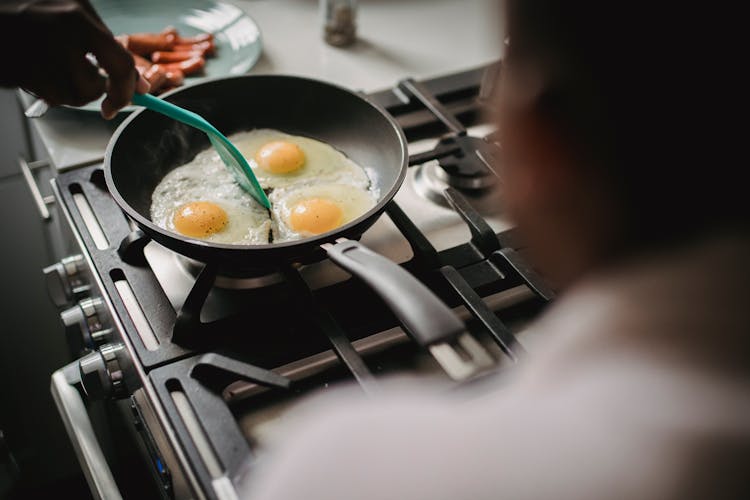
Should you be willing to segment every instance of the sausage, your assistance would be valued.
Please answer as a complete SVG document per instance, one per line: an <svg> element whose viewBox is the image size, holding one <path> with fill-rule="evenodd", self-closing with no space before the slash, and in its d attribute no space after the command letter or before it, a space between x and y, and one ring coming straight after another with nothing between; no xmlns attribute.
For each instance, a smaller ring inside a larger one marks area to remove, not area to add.
<svg viewBox="0 0 750 500"><path fill-rule="evenodd" d="M179 86L183 83L185 75L189 75L202 70L205 65L205 56L215 54L214 34L204 33L189 37L180 37L176 28L169 26L159 33L139 33L118 35L115 39L131 53L137 70L151 84L151 93L156 93Z"/></svg>
<svg viewBox="0 0 750 500"><path fill-rule="evenodd" d="M215 46L213 40L207 40L199 43L186 45L179 44L175 44L170 50L177 51L201 51L204 56L208 55L209 56L215 54Z"/></svg>
<svg viewBox="0 0 750 500"><path fill-rule="evenodd" d="M178 31L175 27L171 26L166 26L160 33L160 34L165 35L171 35L175 37L175 39L180 37L179 36Z"/></svg>
<svg viewBox="0 0 750 500"><path fill-rule="evenodd" d="M182 85L184 78L184 74L181 70L173 68L165 72L166 76L166 81L165 86L170 88L175 87Z"/></svg>
<svg viewBox="0 0 750 500"><path fill-rule="evenodd" d="M155 93L159 91L165 84L167 80L167 72L163 68L158 65L154 65L143 73L144 78L149 82L150 86L150 93Z"/></svg>
<svg viewBox="0 0 750 500"><path fill-rule="evenodd" d="M167 79L163 87L161 88L161 92L165 92L173 89L178 87L183 84L184 80L184 73L177 69L173 68L166 72Z"/></svg>
<svg viewBox="0 0 750 500"><path fill-rule="evenodd" d="M131 52L143 56L147 56L153 52L160 51L170 50L174 47L176 36L172 34L137 33L128 35L127 40L127 49Z"/></svg>
<svg viewBox="0 0 750 500"><path fill-rule="evenodd" d="M210 56L214 55L215 51L215 44L211 41L207 41L189 45L181 45L177 44L173 46L172 51L189 51L200 52L204 56Z"/></svg>
<svg viewBox="0 0 750 500"><path fill-rule="evenodd" d="M178 35L176 36L175 45L191 45L208 41L213 42L214 38L214 35L210 33L203 33L190 37L182 37Z"/></svg>
<svg viewBox="0 0 750 500"><path fill-rule="evenodd" d="M160 65L167 71L179 70L185 75L189 75L199 71L205 66L205 59L202 57L195 57L188 60Z"/></svg>
<svg viewBox="0 0 750 500"><path fill-rule="evenodd" d="M202 57L202 51L157 51L151 54L151 61L154 63L167 63L178 62L197 57Z"/></svg>
<svg viewBox="0 0 750 500"><path fill-rule="evenodd" d="M151 68L152 64L150 61L136 54L131 53L137 70L142 74L146 71Z"/></svg>
<svg viewBox="0 0 750 500"><path fill-rule="evenodd" d="M114 37L117 42L125 48L127 49L128 45L128 38L129 38L127 34L122 34Z"/></svg>
<svg viewBox="0 0 750 500"><path fill-rule="evenodd" d="M166 77L165 87L169 88L178 86L182 84L184 80L184 75L183 71L178 68L174 67L169 67L164 64L156 64L153 66L158 66L165 73Z"/></svg>

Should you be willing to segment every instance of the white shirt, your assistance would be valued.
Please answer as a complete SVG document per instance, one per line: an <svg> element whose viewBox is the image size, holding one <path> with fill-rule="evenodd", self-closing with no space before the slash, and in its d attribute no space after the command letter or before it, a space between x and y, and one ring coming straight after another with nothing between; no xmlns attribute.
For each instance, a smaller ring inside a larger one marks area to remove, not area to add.
<svg viewBox="0 0 750 500"><path fill-rule="evenodd" d="M725 239L626 265L586 279L561 296L529 330L543 341L516 367L510 380L499 377L478 391L450 396L405 383L380 396L367 398L344 391L301 406L293 424L261 459L245 497L257 500L514 499L551 499L562 500L637 499L641 500L750 498L750 241Z"/></svg>

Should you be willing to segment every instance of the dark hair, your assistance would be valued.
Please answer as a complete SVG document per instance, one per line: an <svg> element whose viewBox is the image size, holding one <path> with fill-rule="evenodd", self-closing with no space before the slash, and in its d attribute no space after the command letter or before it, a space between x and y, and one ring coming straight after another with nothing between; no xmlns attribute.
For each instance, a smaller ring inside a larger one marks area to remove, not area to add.
<svg viewBox="0 0 750 500"><path fill-rule="evenodd" d="M736 119L740 103L738 65L744 65L745 55L724 36L713 36L713 28L728 26L732 16L708 3L634 2L610 2L578 0L506 0L509 43L506 66L520 65L540 79L540 90L534 102L539 112L555 122L580 153L583 168L597 169L626 208L629 236L651 242L665 242L728 227L748 229L749 218L744 169L749 168L737 136L742 122Z"/></svg>

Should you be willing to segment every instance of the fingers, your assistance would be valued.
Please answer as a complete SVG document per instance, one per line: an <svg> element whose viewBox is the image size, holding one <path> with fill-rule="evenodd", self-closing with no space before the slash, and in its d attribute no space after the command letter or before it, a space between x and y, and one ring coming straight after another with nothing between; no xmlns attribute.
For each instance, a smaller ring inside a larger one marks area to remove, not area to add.
<svg viewBox="0 0 750 500"><path fill-rule="evenodd" d="M34 76L23 83L22 87L43 99L51 106L65 105L80 106L97 99L104 93L106 80L100 75L95 67L87 61L83 53L61 55L66 59L56 61L53 66L47 68L48 72L44 75ZM49 77L55 75L53 79Z"/></svg>
<svg viewBox="0 0 750 500"><path fill-rule="evenodd" d="M138 74L138 79L136 83L136 90L138 93L145 94L149 92L150 90L150 85L148 81L144 78L142 74Z"/></svg>
<svg viewBox="0 0 750 500"><path fill-rule="evenodd" d="M29 63L22 75L17 78L19 85L31 90L51 104L56 105L62 104L81 105L94 100L106 91L107 95L102 104L102 115L108 119L114 116L118 110L129 103L136 88L148 91L148 83L140 81L132 57L114 38L87 0L60 0L56 2L40 2L33 5L33 14L30 18L47 36L48 41L39 44L38 50L33 50L33 64ZM106 71L108 79L103 79L85 58L87 51L94 54L100 67ZM48 42L63 39L63 43Z"/></svg>
<svg viewBox="0 0 750 500"><path fill-rule="evenodd" d="M132 56L115 38L86 0L78 0L82 7L81 12L82 16L86 21L86 35L84 36L87 47L95 56L99 66L107 73L108 77L106 84L106 97L102 103L101 114L106 119L110 119L116 115L117 111L129 103L135 90L139 77Z"/></svg>
<svg viewBox="0 0 750 500"><path fill-rule="evenodd" d="M50 83L43 81L32 81L24 84L20 87L27 91L33 95L44 100L49 106L56 106L64 103L65 99L64 90L60 85Z"/></svg>
<svg viewBox="0 0 750 500"><path fill-rule="evenodd" d="M107 119L114 117L117 111L129 103L136 88L136 83L140 80L132 57L110 34L99 31L92 35L92 51L96 57L99 64L108 74L107 95L102 104L102 116Z"/></svg>
<svg viewBox="0 0 750 500"><path fill-rule="evenodd" d="M74 61L69 65L72 83L70 102L66 103L76 106L81 106L98 98L105 92L106 86L106 80L99 74L98 69L90 63L83 56L79 59Z"/></svg>

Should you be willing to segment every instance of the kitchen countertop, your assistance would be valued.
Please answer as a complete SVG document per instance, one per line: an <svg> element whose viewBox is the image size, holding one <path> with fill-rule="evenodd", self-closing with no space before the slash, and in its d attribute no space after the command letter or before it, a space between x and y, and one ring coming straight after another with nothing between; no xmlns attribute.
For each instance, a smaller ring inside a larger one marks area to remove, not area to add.
<svg viewBox="0 0 750 500"><path fill-rule="evenodd" d="M250 74L272 73L301 75L329 81L355 89L369 92L393 86L399 80L406 77L427 78L471 68L496 60L501 56L501 24L495 0L360 0L358 15L358 42L344 49L328 46L322 39L322 23L317 0L253 0L233 2L254 18L260 27L263 41L263 53L257 64L250 70ZM123 113L110 122L103 120L97 113L61 108L50 110L44 117L30 120L38 134L54 167L61 171L96 162L102 158L111 135L127 114ZM24 107L32 102L31 96L19 91L19 96Z"/></svg>

